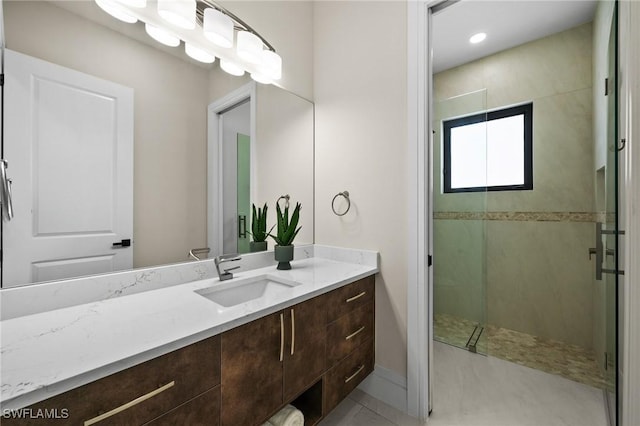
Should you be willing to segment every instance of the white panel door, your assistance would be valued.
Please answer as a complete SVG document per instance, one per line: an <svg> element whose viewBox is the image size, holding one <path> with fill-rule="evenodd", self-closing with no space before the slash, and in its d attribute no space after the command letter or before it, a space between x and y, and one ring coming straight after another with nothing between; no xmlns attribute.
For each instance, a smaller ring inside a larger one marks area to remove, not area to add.
<svg viewBox="0 0 640 426"><path fill-rule="evenodd" d="M9 50L5 50L4 121L4 158L8 163L7 173L12 182L14 219L3 223L3 242L2 283L4 287L132 268L132 247L112 246L115 242L132 238L133 226L133 89L123 86Z"/></svg>

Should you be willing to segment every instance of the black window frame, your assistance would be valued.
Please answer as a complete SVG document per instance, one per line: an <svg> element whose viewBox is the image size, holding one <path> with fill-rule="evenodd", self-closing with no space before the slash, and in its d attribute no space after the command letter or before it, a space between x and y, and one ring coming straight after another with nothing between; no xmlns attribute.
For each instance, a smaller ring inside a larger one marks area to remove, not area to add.
<svg viewBox="0 0 640 426"><path fill-rule="evenodd" d="M443 167L444 193L478 192L497 191L533 190L533 103L529 103L516 106L449 120L443 121L443 149L444 153L443 158L444 162ZM451 175L449 172L451 169L451 129L462 126L504 118L517 115L524 115L524 183L519 185L502 185L475 187L455 188L451 188Z"/></svg>

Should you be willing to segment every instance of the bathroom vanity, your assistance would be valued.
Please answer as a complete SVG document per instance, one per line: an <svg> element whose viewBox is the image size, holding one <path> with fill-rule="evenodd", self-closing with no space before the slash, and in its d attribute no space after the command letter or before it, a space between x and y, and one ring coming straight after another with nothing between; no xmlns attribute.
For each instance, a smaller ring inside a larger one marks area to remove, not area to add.
<svg viewBox="0 0 640 426"><path fill-rule="evenodd" d="M319 249L315 246L315 256L293 262L292 271L276 271L274 266L247 271L226 282L207 279L102 301L14 318L2 321L3 424L139 424L162 425L186 424L259 425L290 402L302 411L307 425L315 424L330 411L374 369L375 273L377 269L377 253L365 252L373 262L350 263L361 256L350 250L351 261L335 260L341 249ZM97 316L85 324L82 315L66 327L58 327L55 320L69 310ZM26 408L32 417L47 410L52 419L9 419L5 411ZM263 296L244 300L256 283L265 285ZM129 322L115 317L127 305ZM20 357L18 352L35 350L35 344L41 351ZM29 324L40 324L40 335L36 332ZM23 325L21 339L15 327ZM142 315L133 311L138 302ZM67 345L74 337L76 344Z"/></svg>

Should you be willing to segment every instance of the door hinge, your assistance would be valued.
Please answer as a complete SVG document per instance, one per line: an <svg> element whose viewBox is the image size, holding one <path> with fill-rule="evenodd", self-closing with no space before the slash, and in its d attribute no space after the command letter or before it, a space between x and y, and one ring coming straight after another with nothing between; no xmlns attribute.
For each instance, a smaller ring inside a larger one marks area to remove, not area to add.
<svg viewBox="0 0 640 426"><path fill-rule="evenodd" d="M0 86L4 86L4 74L0 74Z"/></svg>
<svg viewBox="0 0 640 426"><path fill-rule="evenodd" d="M609 92L609 79L607 78L605 78L605 91L604 95L607 96L608 96Z"/></svg>
<svg viewBox="0 0 640 426"><path fill-rule="evenodd" d="M432 261L432 255L428 255L427 262L428 267L432 266L433 262Z"/></svg>

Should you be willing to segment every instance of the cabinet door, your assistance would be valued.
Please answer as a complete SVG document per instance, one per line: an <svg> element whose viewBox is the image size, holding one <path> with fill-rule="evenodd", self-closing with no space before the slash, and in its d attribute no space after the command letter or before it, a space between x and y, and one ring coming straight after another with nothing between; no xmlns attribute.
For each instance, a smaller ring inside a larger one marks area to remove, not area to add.
<svg viewBox="0 0 640 426"><path fill-rule="evenodd" d="M299 394L311 385L321 376L325 369L326 331L326 299L323 295L285 309L285 319L286 341L284 369L284 400L288 401Z"/></svg>
<svg viewBox="0 0 640 426"><path fill-rule="evenodd" d="M329 293L327 304L328 313L327 313L329 323L348 313L374 300L375 292L375 276L371 275L343 287L337 289Z"/></svg>
<svg viewBox="0 0 640 426"><path fill-rule="evenodd" d="M283 404L283 370L281 357L284 353L284 329L284 318L281 311L223 333L221 339L221 426L245 426L256 425L258 421L266 419Z"/></svg>
<svg viewBox="0 0 640 426"><path fill-rule="evenodd" d="M179 406L158 418L150 422L145 424L145 426L167 426L184 425L195 426L199 425L214 426L219 426L220 404L220 385Z"/></svg>
<svg viewBox="0 0 640 426"><path fill-rule="evenodd" d="M355 350L359 346L367 340L374 338L374 319L373 304L371 302L341 317L327 326L327 368L330 368Z"/></svg>
<svg viewBox="0 0 640 426"><path fill-rule="evenodd" d="M351 354L328 371L325 377L324 396L324 413L328 413L341 401L369 374L373 371L374 363L374 340L370 339L354 350Z"/></svg>
<svg viewBox="0 0 640 426"><path fill-rule="evenodd" d="M150 421L214 387L220 383L220 338L216 336L167 354L48 399L29 407L34 414L39 410L62 414L63 418L50 419L34 418L1 418L1 426L18 425L81 425L87 422L101 426L114 425L139 425Z"/></svg>

